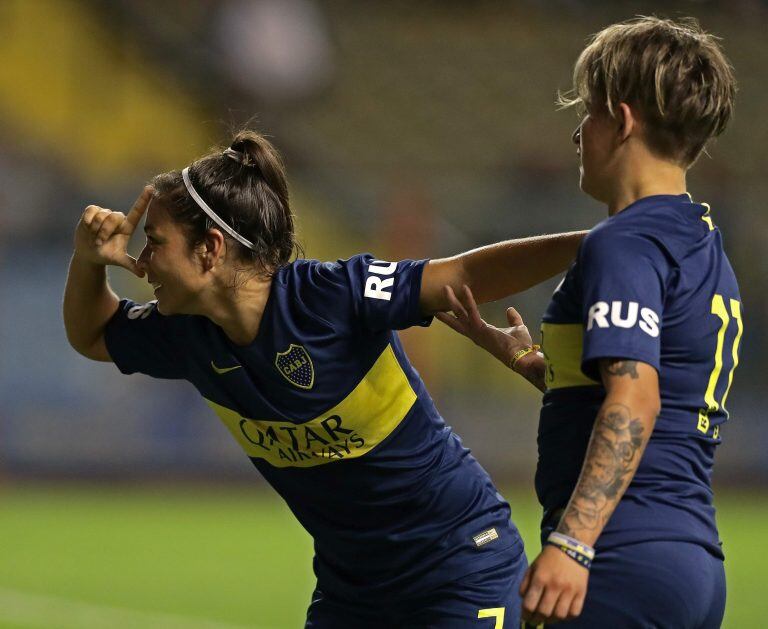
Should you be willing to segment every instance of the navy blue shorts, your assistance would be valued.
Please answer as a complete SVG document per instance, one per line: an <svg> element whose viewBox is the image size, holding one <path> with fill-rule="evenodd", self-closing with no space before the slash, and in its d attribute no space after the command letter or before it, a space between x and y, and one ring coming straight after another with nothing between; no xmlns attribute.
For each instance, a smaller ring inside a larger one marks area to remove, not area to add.
<svg viewBox="0 0 768 629"><path fill-rule="evenodd" d="M526 556L522 551L500 565L471 574L427 592L401 600L394 598L389 603L365 604L316 589L308 611L305 629L519 629L521 602L518 590L527 566Z"/></svg>
<svg viewBox="0 0 768 629"><path fill-rule="evenodd" d="M583 612L577 619L552 625L560 629L718 629L721 625L725 608L726 588L723 562L700 545L684 542L656 541L628 545L598 553L592 566Z"/></svg>

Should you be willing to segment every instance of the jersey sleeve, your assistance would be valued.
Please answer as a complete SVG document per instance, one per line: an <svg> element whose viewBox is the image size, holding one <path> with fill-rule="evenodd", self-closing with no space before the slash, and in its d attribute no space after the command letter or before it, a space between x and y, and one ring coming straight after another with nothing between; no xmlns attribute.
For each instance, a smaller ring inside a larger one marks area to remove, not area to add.
<svg viewBox="0 0 768 629"><path fill-rule="evenodd" d="M318 279L315 284L324 284L334 289L327 292L326 304L340 316L349 316L351 322L370 332L376 332L389 329L404 329L415 325L428 326L433 317L421 314L419 302L423 270L428 260L404 260L396 262L382 261L367 253L344 260L318 264L314 271ZM327 303L330 298L334 303Z"/></svg>
<svg viewBox="0 0 768 629"><path fill-rule="evenodd" d="M602 358L619 358L644 362L658 370L660 362L660 337L663 307L670 264L661 249L649 238L636 234L617 233L611 230L600 230L586 238L578 255L583 310L581 314L584 325L582 363L582 371L590 377L599 380L598 360Z"/></svg>
<svg viewBox="0 0 768 629"><path fill-rule="evenodd" d="M184 344L183 317L162 315L157 310L155 300L145 304L140 304L123 298L116 313L108 323L105 330L105 343L110 356L121 372L125 374L142 373L156 378L173 379L182 379L186 377L185 363L179 350Z"/></svg>

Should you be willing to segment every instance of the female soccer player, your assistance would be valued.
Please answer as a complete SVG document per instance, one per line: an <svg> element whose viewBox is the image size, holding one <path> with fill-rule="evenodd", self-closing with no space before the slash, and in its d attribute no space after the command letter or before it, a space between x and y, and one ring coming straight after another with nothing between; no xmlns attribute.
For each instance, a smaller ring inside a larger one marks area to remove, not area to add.
<svg viewBox="0 0 768 629"><path fill-rule="evenodd" d="M531 338L515 309L508 310L510 328L499 330L481 320L468 289L461 292L461 304L448 287L447 292L458 318L439 314L440 319L501 359L545 392L539 425L536 491L543 507L542 552L530 566L521 588L524 616L534 623L572 619L557 627L707 629L720 627L725 605L725 579L710 482L715 449L718 444L743 328L738 286L707 204L695 203L686 191L686 174L709 140L723 131L731 115L735 86L732 70L715 40L692 22L642 18L607 27L595 36L575 64L573 98L564 104L584 106L585 116L573 136L581 162L581 189L607 206L608 218L590 232L542 318L543 357L531 345Z"/></svg>
<svg viewBox="0 0 768 629"><path fill-rule="evenodd" d="M523 290L566 268L584 233L508 241L442 260L385 262L366 254L338 261L291 260L295 241L284 170L277 152L261 135L242 131L224 151L214 151L182 170L156 176L127 214L88 205L78 224L64 300L64 321L70 345L89 359L115 363L122 372L190 380L314 539L317 587L308 610L307 628L466 627L516 622L520 615L519 583L527 566L520 538L510 519L510 509L487 475L438 414L417 372L410 364L394 330L429 323L432 313L449 308L442 287L469 284L483 302ZM116 297L107 283L105 266L120 265L152 283L156 300L144 305ZM146 211L146 245L137 260L128 255L125 247Z"/></svg>

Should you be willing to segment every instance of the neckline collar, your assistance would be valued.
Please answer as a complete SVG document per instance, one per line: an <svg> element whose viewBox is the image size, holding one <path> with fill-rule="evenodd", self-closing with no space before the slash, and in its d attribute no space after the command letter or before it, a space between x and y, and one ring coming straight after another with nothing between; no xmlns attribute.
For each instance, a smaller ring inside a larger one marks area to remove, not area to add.
<svg viewBox="0 0 768 629"><path fill-rule="evenodd" d="M677 203L695 204L689 191L681 194L663 194L651 195L638 199L626 206L621 210L610 216L607 218L613 218L640 207L666 200L673 201Z"/></svg>

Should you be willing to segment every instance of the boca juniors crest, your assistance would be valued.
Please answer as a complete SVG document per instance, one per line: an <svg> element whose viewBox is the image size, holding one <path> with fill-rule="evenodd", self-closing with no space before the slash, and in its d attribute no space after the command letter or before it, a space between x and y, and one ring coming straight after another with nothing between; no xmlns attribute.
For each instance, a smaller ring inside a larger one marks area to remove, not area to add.
<svg viewBox="0 0 768 629"><path fill-rule="evenodd" d="M292 384L303 389L311 389L314 383L314 370L312 361L307 351L301 345L290 344L287 350L283 352L278 352L275 359L275 365L280 373Z"/></svg>

